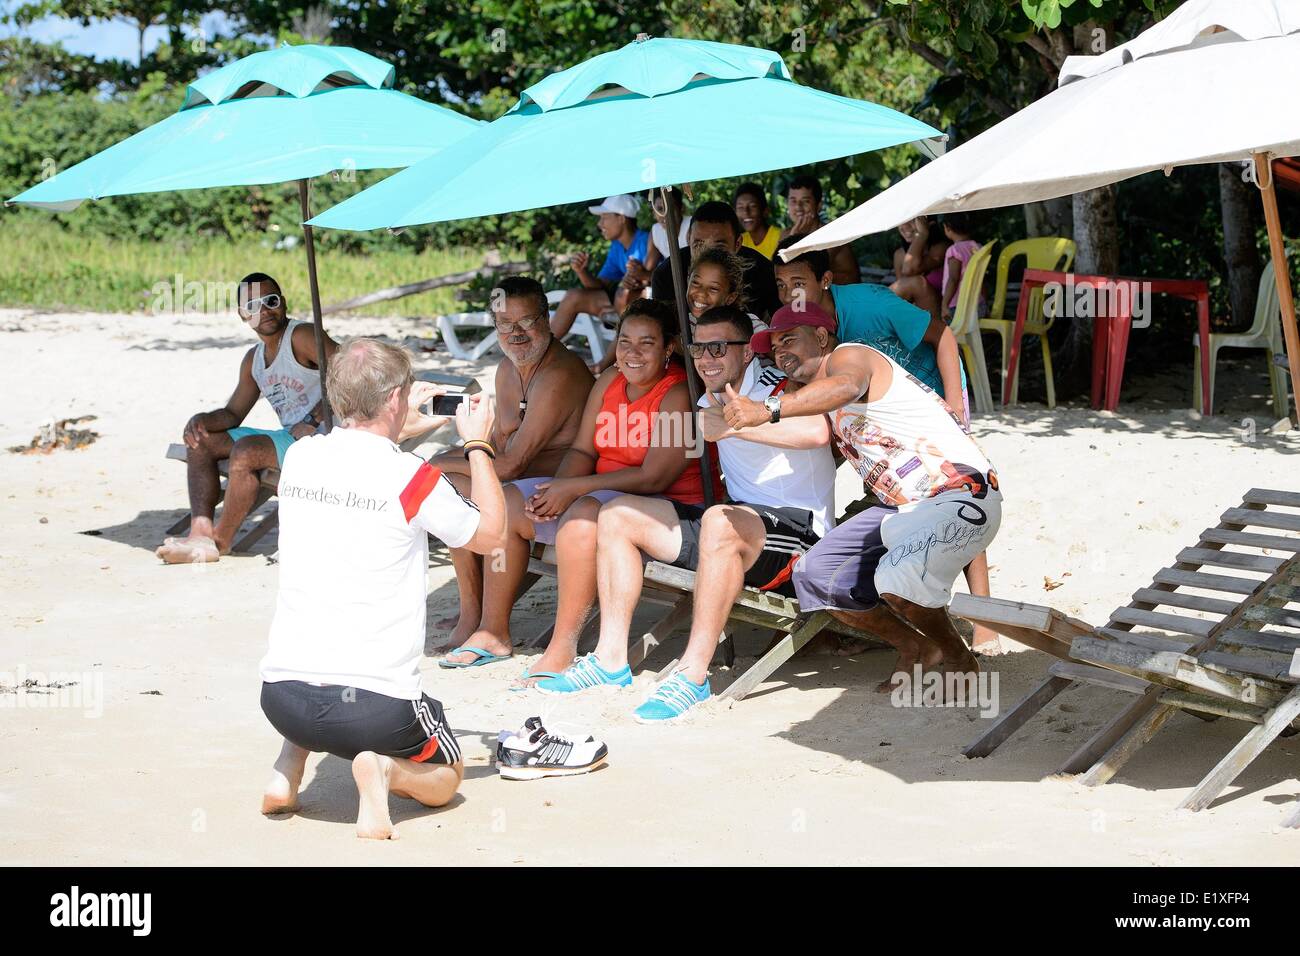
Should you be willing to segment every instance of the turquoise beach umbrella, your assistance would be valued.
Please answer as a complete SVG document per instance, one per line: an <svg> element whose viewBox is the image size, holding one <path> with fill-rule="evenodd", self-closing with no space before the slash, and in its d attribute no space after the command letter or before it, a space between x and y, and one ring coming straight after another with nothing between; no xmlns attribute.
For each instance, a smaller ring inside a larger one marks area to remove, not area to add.
<svg viewBox="0 0 1300 956"><path fill-rule="evenodd" d="M482 126L481 122L392 89L395 69L384 61L355 49L301 44L255 53L199 78L188 86L180 111L8 200L64 212L86 201L121 195L191 189L269 184L298 180L303 221L309 219L308 179L335 171L404 167L427 158ZM323 334L311 227L304 225L312 303L319 348Z"/></svg>
<svg viewBox="0 0 1300 956"><path fill-rule="evenodd" d="M886 107L797 85L779 53L724 43L640 36L630 44L549 76L526 90L509 112L435 156L409 167L316 216L311 225L356 230L406 226L517 211L657 188L791 167L942 136L928 125ZM679 226L674 205L666 202L679 323L688 345L690 330L677 244ZM701 391L692 363L686 362L691 394L697 400ZM707 496L710 488L707 456L700 457Z"/></svg>
<svg viewBox="0 0 1300 956"><path fill-rule="evenodd" d="M526 90L508 113L433 157L389 177L318 215L311 223L321 227L356 230L406 226L510 212L586 200L595 197L786 168L941 136L938 131L911 117L870 102L839 96L796 84L780 55L772 51L706 41L659 38L638 40L546 78Z"/></svg>

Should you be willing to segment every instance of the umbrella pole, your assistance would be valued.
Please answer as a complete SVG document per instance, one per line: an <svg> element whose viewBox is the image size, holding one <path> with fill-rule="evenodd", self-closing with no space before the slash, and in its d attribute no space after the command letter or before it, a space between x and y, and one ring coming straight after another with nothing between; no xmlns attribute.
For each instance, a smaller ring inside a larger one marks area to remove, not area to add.
<svg viewBox="0 0 1300 956"><path fill-rule="evenodd" d="M1300 423L1300 336L1298 332L1290 276L1286 256L1272 174L1271 157L1265 153L1254 153L1256 183L1261 193L1280 306L1281 320L1293 392L1293 400L1297 403L1294 418ZM1270 353L1270 363L1274 359Z"/></svg>
<svg viewBox="0 0 1300 956"><path fill-rule="evenodd" d="M713 494L712 470L707 451L707 444L700 434L698 423L698 401L704 391L689 353L689 347L692 341L690 317L686 301L686 281L681 264L679 240L680 219L675 206L670 199L671 187L661 187L660 192L666 207L666 228L669 234L670 264L684 355L692 412L692 423L701 448L699 464L703 485L704 504L707 509L716 503Z"/></svg>
<svg viewBox="0 0 1300 956"><path fill-rule="evenodd" d="M324 342L325 338L317 275L313 228L306 223L311 217L309 198L309 185L307 179L299 179L298 185L308 270L310 294L314 323L314 330L323 409L322 419L326 432L332 429L332 414L326 389L327 359Z"/></svg>

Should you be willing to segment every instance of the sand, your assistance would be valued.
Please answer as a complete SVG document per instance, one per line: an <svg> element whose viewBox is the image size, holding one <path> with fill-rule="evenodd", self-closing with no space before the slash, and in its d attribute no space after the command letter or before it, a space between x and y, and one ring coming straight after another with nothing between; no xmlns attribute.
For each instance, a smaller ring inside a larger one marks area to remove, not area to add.
<svg viewBox="0 0 1300 956"><path fill-rule="evenodd" d="M62 675L79 684L47 698L59 707L0 707L0 862L15 864L618 864L622 863L1167 864L1285 863L1300 853L1300 832L1279 828L1299 797L1300 738L1278 741L1206 812L1178 811L1175 805L1245 732L1245 724L1177 716L1112 782L1096 790L1051 775L1070 752L1123 705L1121 694L1096 688L1071 689L988 759L969 761L959 751L989 725L972 710L897 707L869 690L890 668L888 653L796 659L736 707L711 706L680 727L643 727L630 719L654 668L639 673L635 690L571 701L506 691L534 651L509 664L450 674L425 661L425 689L444 702L467 757L466 781L454 804L436 812L393 798L400 842L379 845L353 837L357 798L346 763L332 757L310 759L299 815L267 820L257 808L279 740L258 709L258 668L275 599L274 533L251 554L200 567L163 567L152 550L186 507L183 466L162 456L192 413L224 402L251 336L232 316L66 315L0 311L0 444L26 444L48 419L93 414L99 439L87 448L42 455L0 454L0 683ZM979 438L999 470L1007 503L991 562L995 595L1044 603L1097 624L1252 486L1294 488L1299 440L1270 434L1261 363L1220 368L1224 388L1241 379L1225 415L1199 420L1188 412L1187 376L1138 380L1117 416L1030 403L978 419ZM610 744L609 766L588 776L513 783L497 779L488 755L495 735L538 712L562 729L594 733ZM984 665L998 674L1001 706L1009 707L1041 676L1049 661L1037 652L1015 647ZM433 622L456 611L456 587L443 551L432 558L429 580L430 646L443 637ZM555 608L553 583L532 592L513 618L520 638L542 629ZM336 320L333 334L428 335L423 326L400 320ZM745 631L737 638L743 667L763 648L763 635ZM435 352L422 363L465 369ZM274 423L264 403L249 424ZM735 678L719 670L715 690Z"/></svg>

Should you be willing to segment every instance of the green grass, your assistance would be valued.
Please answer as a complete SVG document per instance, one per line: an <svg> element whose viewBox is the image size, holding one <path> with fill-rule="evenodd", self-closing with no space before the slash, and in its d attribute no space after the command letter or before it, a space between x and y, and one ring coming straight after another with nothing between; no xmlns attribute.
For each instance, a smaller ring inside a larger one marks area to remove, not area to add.
<svg viewBox="0 0 1300 956"><path fill-rule="evenodd" d="M55 223L17 216L0 229L0 307L127 312L150 311L155 300L154 287L160 283L173 289L177 273L184 283L234 282L249 272L263 271L279 279L295 315L306 316L310 311L305 252L299 234L294 248L277 250L259 238L238 242L206 238L168 243L73 233ZM318 249L318 271L323 306L388 287L482 266L483 250L458 248L420 252L396 248L362 256ZM429 316L459 310L452 287L365 307L361 312L371 315ZM516 258L506 250L503 259Z"/></svg>

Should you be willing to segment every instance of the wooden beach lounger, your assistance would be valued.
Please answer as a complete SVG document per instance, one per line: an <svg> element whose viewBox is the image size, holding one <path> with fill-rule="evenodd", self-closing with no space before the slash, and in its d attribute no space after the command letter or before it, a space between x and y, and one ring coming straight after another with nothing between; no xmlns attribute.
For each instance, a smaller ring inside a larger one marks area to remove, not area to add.
<svg viewBox="0 0 1300 956"><path fill-rule="evenodd" d="M1049 677L966 751L968 756L985 756L1064 689L1079 680L1134 692L1135 698L1068 759L1062 770L1093 786L1103 784L1180 709L1213 719L1223 715L1255 725L1180 805L1196 811L1209 805L1277 736L1300 724L1300 610L1288 605L1300 605L1300 493L1251 488L1240 505L1224 512L1218 525L1203 532L1195 546L1179 552L1173 565L1157 572L1150 586L1136 591L1130 604L1116 610L1104 626L1094 629L1049 609L989 599L954 600L954 612L1063 658L1049 669Z"/></svg>
<svg viewBox="0 0 1300 956"><path fill-rule="evenodd" d="M251 549L255 544L278 524L278 506L272 505L248 532L236 539L232 546L232 553L242 553ZM431 371L418 371L415 375L417 380L450 386L468 394L474 394L481 390L477 380L471 377ZM258 493L248 515L249 519L276 494L280 474L279 469L265 469L258 472L259 484ZM168 447L165 458L183 462L187 460L187 445L172 442ZM169 537L188 533L191 521L191 514L187 513L165 532ZM228 474L228 462L224 460L217 465L222 478L221 487L217 500L218 504L225 498L225 479ZM426 436L422 435L407 440L403 445L404 450L411 450L420 444Z"/></svg>

